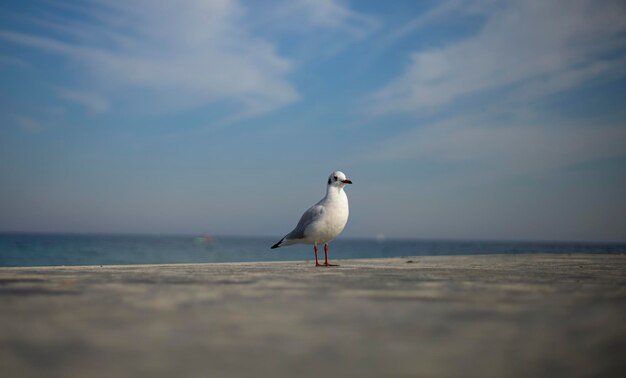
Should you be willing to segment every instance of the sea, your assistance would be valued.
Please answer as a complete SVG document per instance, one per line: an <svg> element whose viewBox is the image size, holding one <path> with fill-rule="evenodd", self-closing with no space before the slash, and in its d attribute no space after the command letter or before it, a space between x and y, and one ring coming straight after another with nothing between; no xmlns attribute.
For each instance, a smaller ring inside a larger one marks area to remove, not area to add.
<svg viewBox="0 0 626 378"><path fill-rule="evenodd" d="M282 261L295 261L312 260L314 256L312 246L300 245L270 249L278 238L193 235L114 235L56 234L0 233L0 267L98 265L155 264L237 262ZM329 259L381 258L394 257L452 255L545 253L556 254L590 253L595 254L626 254L626 243L558 242L451 240L394 240L380 239L339 239L330 243Z"/></svg>

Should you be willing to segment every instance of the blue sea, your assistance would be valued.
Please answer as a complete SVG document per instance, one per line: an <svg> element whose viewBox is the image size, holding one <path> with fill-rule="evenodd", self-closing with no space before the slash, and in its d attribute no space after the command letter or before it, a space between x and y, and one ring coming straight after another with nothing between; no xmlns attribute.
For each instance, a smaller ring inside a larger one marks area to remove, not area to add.
<svg viewBox="0 0 626 378"><path fill-rule="evenodd" d="M87 235L0 233L0 266L43 266L188 263L312 260L314 256L311 246L291 246L271 250L270 246L276 242L276 238L254 237L223 237L205 238L197 236L131 235ZM626 254L626 243L536 242L416 240L386 240L340 239L330 243L330 259L399 257L407 256L460 255L487 254L546 253L591 253Z"/></svg>

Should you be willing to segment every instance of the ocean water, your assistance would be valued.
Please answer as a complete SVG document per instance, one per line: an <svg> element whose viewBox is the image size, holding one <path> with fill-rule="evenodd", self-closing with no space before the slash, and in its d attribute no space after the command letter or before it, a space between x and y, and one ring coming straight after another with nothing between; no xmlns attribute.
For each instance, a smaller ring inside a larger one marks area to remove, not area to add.
<svg viewBox="0 0 626 378"><path fill-rule="evenodd" d="M270 246L276 242L277 238L247 237L214 237L211 241L195 236L127 235L74 235L52 234L6 234L0 234L0 266L41 266L186 263L309 260L314 258L312 246L291 246L271 250ZM492 254L537 253L602 253L619 254L626 253L626 244L610 243L474 241L416 240L391 240L339 239L330 244L330 259L399 257L404 256ZM323 259L323 250L320 255Z"/></svg>

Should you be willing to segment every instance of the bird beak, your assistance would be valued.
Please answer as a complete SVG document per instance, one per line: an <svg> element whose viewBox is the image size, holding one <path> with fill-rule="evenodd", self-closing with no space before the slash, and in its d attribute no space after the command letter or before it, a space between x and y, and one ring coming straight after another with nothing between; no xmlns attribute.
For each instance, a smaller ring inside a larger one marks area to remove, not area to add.
<svg viewBox="0 0 626 378"><path fill-rule="evenodd" d="M341 182L345 184L352 184L352 181L348 179L343 180Z"/></svg>

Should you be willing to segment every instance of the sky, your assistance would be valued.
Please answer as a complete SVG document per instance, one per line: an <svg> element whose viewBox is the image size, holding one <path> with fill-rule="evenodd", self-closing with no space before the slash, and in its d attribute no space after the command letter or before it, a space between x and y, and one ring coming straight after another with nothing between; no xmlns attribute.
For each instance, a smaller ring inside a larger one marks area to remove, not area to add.
<svg viewBox="0 0 626 378"><path fill-rule="evenodd" d="M342 170L355 183L347 189L350 202L350 220L342 237L606 241L626 241L626 3L618 0L497 0L383 1L285 0L267 1L49 0L5 1L0 6L0 232L151 233L282 236L294 226L302 212L324 195L327 177L334 170Z"/></svg>

